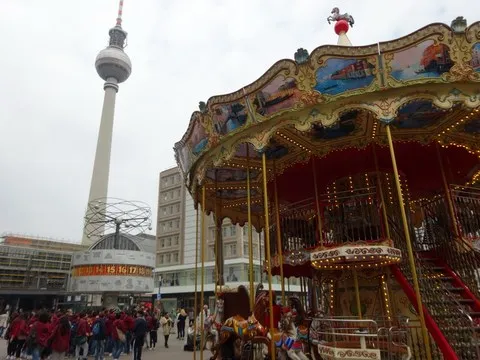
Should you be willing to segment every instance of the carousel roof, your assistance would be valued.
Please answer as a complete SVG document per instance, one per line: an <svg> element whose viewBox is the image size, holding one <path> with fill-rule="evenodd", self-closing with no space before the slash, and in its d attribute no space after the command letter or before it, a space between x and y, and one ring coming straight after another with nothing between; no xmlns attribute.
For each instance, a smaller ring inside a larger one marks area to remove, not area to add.
<svg viewBox="0 0 480 360"><path fill-rule="evenodd" d="M256 81L233 93L211 97L206 104L200 102L200 111L193 112L186 134L175 145L175 154L178 164L185 176L186 184L196 201L200 201L197 190L200 184L207 189L205 209L211 211L221 205L222 217L229 217L235 222L245 223L247 214L246 191L247 167L250 171L253 223L262 224L262 153L266 154L269 186L278 185L279 202L286 204L311 197L313 192L313 168L317 173L319 191L324 191L334 179L357 173L375 171L375 162L382 169L391 169L385 125L391 125L399 170L408 179L411 198L429 196L442 188L437 159L439 154L448 168L449 183L461 184L479 179L480 127L480 21L466 27L464 19L458 18L449 26L437 22L399 39L367 46L321 46L309 53L303 49L296 51L295 60L281 59Z"/></svg>

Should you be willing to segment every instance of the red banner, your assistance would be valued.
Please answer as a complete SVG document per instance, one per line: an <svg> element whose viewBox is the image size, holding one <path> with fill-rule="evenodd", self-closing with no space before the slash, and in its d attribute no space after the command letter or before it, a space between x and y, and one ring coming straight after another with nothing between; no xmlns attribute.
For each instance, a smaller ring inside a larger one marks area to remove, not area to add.
<svg viewBox="0 0 480 360"><path fill-rule="evenodd" d="M72 275L73 277L92 276L130 276L151 277L153 273L153 269L148 267L135 265L84 265L73 268Z"/></svg>

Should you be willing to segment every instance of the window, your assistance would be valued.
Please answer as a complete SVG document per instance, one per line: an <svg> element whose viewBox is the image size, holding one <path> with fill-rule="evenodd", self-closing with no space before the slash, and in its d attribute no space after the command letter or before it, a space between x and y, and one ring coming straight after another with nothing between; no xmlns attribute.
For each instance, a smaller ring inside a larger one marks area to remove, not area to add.
<svg viewBox="0 0 480 360"><path fill-rule="evenodd" d="M236 237L236 225L231 225L230 228L230 236L234 237L235 235Z"/></svg>
<svg viewBox="0 0 480 360"><path fill-rule="evenodd" d="M173 228L173 222L171 221L169 221L168 225L170 230Z"/></svg>
<svg viewBox="0 0 480 360"><path fill-rule="evenodd" d="M171 246L171 237L168 237L167 239L166 246L169 247Z"/></svg>
<svg viewBox="0 0 480 360"><path fill-rule="evenodd" d="M243 251L244 251L243 255L246 257L249 257L249 253L248 244L245 243L243 246Z"/></svg>
<svg viewBox="0 0 480 360"><path fill-rule="evenodd" d="M176 212L179 213L180 211L180 204L176 204Z"/></svg>
<svg viewBox="0 0 480 360"><path fill-rule="evenodd" d="M162 209L163 215L166 215L167 211L166 213L166 209L164 206Z"/></svg>
<svg viewBox="0 0 480 360"><path fill-rule="evenodd" d="M169 263L171 262L171 254L169 253L170 254L166 254L166 261L164 262Z"/></svg>
<svg viewBox="0 0 480 360"><path fill-rule="evenodd" d="M164 248L165 246L165 239L161 239L160 244L161 242L161 248Z"/></svg>
<svg viewBox="0 0 480 360"><path fill-rule="evenodd" d="M175 224L176 229L179 229L180 227L180 222L181 221L177 220L176 219Z"/></svg>
<svg viewBox="0 0 480 360"><path fill-rule="evenodd" d="M163 264L164 262L164 256L162 255L158 255L158 264Z"/></svg>
<svg viewBox="0 0 480 360"><path fill-rule="evenodd" d="M174 245L178 245L179 241L179 237L178 236L174 236Z"/></svg>
<svg viewBox="0 0 480 360"><path fill-rule="evenodd" d="M172 204L169 208L169 214L173 214L173 206Z"/></svg>
<svg viewBox="0 0 480 360"><path fill-rule="evenodd" d="M165 192L163 197L165 201L168 200L169 192Z"/></svg>
<svg viewBox="0 0 480 360"><path fill-rule="evenodd" d="M246 224L243 228L243 236L247 236L248 234L248 227Z"/></svg>
<svg viewBox="0 0 480 360"><path fill-rule="evenodd" d="M164 187L168 185L168 177L164 177L163 181L163 185Z"/></svg>
<svg viewBox="0 0 480 360"><path fill-rule="evenodd" d="M227 237L227 227L225 226L223 227L222 228L222 234L223 238Z"/></svg>
<svg viewBox="0 0 480 360"><path fill-rule="evenodd" d="M178 253L179 252L173 254L173 262L176 263L178 262Z"/></svg>
<svg viewBox="0 0 480 360"><path fill-rule="evenodd" d="M178 189L176 190L177 198L180 198L180 189Z"/></svg>
<svg viewBox="0 0 480 360"><path fill-rule="evenodd" d="M164 222L161 224L163 232L167 231L166 230L166 223Z"/></svg>

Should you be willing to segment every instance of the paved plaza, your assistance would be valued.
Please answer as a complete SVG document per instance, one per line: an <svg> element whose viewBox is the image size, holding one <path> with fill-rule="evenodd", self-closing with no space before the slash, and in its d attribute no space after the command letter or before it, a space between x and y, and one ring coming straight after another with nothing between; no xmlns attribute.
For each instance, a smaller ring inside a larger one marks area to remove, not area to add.
<svg viewBox="0 0 480 360"><path fill-rule="evenodd" d="M166 348L157 344L157 348L151 351L144 349L142 356L142 360L158 360L162 359L183 360L193 360L193 352L183 351L184 341L176 340L174 336L173 338L169 340L169 348ZM0 359L5 359L7 354L7 343L4 339L0 339ZM128 360L133 359L131 355L122 354L120 360ZM204 360L208 360L211 355L210 351L204 351ZM200 360L200 354L201 353L197 352L196 360ZM106 357L106 360L113 359L110 357ZM161 339L160 332L159 334L159 339ZM93 359L91 356L89 359Z"/></svg>

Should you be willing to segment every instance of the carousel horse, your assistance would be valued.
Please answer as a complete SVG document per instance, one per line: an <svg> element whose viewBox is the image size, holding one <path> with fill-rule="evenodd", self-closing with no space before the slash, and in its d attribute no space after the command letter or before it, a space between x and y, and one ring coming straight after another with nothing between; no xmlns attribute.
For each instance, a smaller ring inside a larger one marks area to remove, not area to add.
<svg viewBox="0 0 480 360"><path fill-rule="evenodd" d="M352 28L354 24L354 20L352 16L347 13L343 14L340 14L340 11L338 7L334 7L331 12L332 15L327 18L328 23L331 24L332 21L346 20L350 25Z"/></svg>
<svg viewBox="0 0 480 360"><path fill-rule="evenodd" d="M215 310L214 313L207 317L204 322L204 331L206 338L205 344L207 348L209 347L212 351L213 354L215 345L219 342L219 332L223 322L224 316L224 298L219 297L216 302ZM207 346L208 343L211 346Z"/></svg>
<svg viewBox="0 0 480 360"><path fill-rule="evenodd" d="M283 307L282 312L281 327L278 332L274 333L273 340L277 349L280 350L280 355L285 359L285 355L292 360L310 360L303 352L303 342L308 341L308 329L303 324L305 317L305 313L298 298L294 297L290 297L289 302L292 307Z"/></svg>

